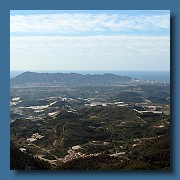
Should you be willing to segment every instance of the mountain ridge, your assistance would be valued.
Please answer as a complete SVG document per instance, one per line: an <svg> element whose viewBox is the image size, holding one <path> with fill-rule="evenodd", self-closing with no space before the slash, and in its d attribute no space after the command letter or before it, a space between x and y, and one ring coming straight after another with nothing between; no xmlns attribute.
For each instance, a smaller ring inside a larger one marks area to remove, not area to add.
<svg viewBox="0 0 180 180"><path fill-rule="evenodd" d="M51 85L55 84L53 85L59 84L67 86L65 85L118 85L131 82L133 81L131 77L126 76L122 76L109 73L105 73L101 75L99 74L93 74L95 75L88 74L84 75L77 73L40 73L27 71L18 75L10 80L12 86L21 85L34 84L32 83L38 84L42 84L42 83Z"/></svg>

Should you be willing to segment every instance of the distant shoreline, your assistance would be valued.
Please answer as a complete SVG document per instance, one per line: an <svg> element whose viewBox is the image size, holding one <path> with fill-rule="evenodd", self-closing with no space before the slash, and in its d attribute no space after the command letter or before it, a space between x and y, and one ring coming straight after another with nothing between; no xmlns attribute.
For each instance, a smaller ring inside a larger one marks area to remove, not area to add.
<svg viewBox="0 0 180 180"><path fill-rule="evenodd" d="M133 71L135 70L131 71L125 70L124 71L120 70L100 70L37 70L33 70L30 72L47 73L78 73L83 75L88 74L98 74L111 73L117 75L132 77L134 78L148 80L166 81L168 81L170 82L170 71ZM21 70L17 71L13 70L11 71L10 72L10 78L12 78L24 72L26 72L26 70Z"/></svg>

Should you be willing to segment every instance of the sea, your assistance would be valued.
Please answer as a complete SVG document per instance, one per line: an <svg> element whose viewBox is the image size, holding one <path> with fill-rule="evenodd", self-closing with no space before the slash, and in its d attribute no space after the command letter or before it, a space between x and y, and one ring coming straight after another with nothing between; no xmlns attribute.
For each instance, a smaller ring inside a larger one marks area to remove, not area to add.
<svg viewBox="0 0 180 180"><path fill-rule="evenodd" d="M127 71L121 70L117 71L107 70L106 71L102 70L35 70L37 71L32 71L30 72L47 73L77 73L85 75L85 74L89 74L93 75L94 74L101 74L101 75L105 73L109 73L122 76L126 76L135 78L144 80L157 81L163 81L170 82L170 71ZM23 70L19 71L10 71L10 78L16 77L18 75L24 72L26 72L26 70Z"/></svg>

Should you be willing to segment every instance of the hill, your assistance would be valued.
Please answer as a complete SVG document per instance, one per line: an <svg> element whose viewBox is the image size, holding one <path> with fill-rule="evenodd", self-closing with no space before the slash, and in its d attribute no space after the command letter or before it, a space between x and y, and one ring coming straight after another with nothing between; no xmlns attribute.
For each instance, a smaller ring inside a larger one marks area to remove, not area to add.
<svg viewBox="0 0 180 180"><path fill-rule="evenodd" d="M11 165L10 169L13 170L47 170L51 167L50 166L47 162L39 160L40 159L35 158L32 156L26 153L21 152L18 148L17 149L11 141L10 148L10 157Z"/></svg>
<svg viewBox="0 0 180 180"><path fill-rule="evenodd" d="M113 97L114 100L126 102L137 102L135 103L143 102L143 100L141 96L137 93L135 92L131 92L127 91L125 92L121 92L117 94Z"/></svg>
<svg viewBox="0 0 180 180"><path fill-rule="evenodd" d="M88 74L84 75L76 73L41 73L29 72L25 72L11 79L11 86L28 85L28 86L35 85L54 85L69 86L73 86L98 85L116 85L121 84L128 83L132 81L132 79L131 77L123 76L116 75L108 73L102 75L96 74L92 75Z"/></svg>

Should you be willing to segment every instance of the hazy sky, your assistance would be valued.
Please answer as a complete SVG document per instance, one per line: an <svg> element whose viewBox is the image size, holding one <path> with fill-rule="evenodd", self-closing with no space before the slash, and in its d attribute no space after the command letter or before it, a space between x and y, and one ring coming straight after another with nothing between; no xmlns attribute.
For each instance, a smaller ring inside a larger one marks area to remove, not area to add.
<svg viewBox="0 0 180 180"><path fill-rule="evenodd" d="M10 14L10 62L11 70L170 70L170 11L127 11L123 10L115 11L55 11L35 11L13 10Z"/></svg>

